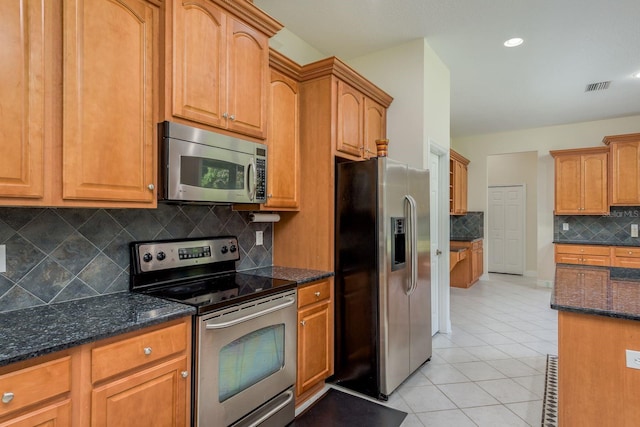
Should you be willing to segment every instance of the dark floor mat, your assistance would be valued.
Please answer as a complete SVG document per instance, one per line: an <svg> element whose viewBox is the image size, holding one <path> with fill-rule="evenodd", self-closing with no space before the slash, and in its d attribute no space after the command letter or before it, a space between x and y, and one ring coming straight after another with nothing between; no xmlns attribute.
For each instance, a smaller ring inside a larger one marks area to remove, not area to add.
<svg viewBox="0 0 640 427"><path fill-rule="evenodd" d="M296 418L290 427L399 427L408 413L397 410L330 388L328 392Z"/></svg>

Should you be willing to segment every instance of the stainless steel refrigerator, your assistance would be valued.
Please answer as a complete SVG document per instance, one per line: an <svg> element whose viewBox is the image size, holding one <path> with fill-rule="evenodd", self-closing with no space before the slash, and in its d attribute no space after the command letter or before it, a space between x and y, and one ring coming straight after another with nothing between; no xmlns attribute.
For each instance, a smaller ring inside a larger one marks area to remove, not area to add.
<svg viewBox="0 0 640 427"><path fill-rule="evenodd" d="M356 391L384 400L413 372L432 356L431 331L431 304L429 206L429 173L383 157L365 161L336 163L335 238L335 362L333 382Z"/></svg>

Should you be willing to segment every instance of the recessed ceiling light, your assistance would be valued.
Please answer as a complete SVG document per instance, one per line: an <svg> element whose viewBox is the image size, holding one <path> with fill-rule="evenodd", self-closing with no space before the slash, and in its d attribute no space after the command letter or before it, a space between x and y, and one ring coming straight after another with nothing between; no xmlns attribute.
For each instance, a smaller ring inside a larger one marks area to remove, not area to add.
<svg viewBox="0 0 640 427"><path fill-rule="evenodd" d="M504 42L504 46L507 47L516 47L522 44L524 40L521 38L512 38Z"/></svg>
<svg viewBox="0 0 640 427"><path fill-rule="evenodd" d="M640 71L633 74L634 79L635 78L639 78L640 80Z"/></svg>

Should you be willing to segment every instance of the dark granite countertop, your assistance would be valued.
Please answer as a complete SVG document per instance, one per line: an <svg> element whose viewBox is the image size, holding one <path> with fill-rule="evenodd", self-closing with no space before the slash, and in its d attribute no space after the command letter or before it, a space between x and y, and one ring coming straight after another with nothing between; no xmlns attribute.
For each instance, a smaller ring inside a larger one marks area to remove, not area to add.
<svg viewBox="0 0 640 427"><path fill-rule="evenodd" d="M450 248L450 252L462 252L468 250L468 248L461 248L463 247L457 248L452 248L454 247Z"/></svg>
<svg viewBox="0 0 640 427"><path fill-rule="evenodd" d="M195 314L195 308L182 304L134 293L122 292L60 303L0 313L0 366L51 353L168 321Z"/></svg>
<svg viewBox="0 0 640 427"><path fill-rule="evenodd" d="M305 269L277 266L272 266L270 267L265 267L242 271L243 274L251 274L263 277L270 277L274 278L294 281L299 285L315 281L334 276L333 272Z"/></svg>
<svg viewBox="0 0 640 427"><path fill-rule="evenodd" d="M458 235L454 236L450 236L450 241L454 241L473 242L484 239L482 238L484 237L472 236L465 236Z"/></svg>
<svg viewBox="0 0 640 427"><path fill-rule="evenodd" d="M637 242L636 244L631 243L627 244L623 243L619 243L603 242L593 241L561 240L553 240L553 244L569 244L584 245L605 246L609 246L632 247L636 247L638 246Z"/></svg>
<svg viewBox="0 0 640 427"><path fill-rule="evenodd" d="M611 267L603 267L561 264L557 264L554 289L551 298L551 308L561 311L566 311L626 319L631 320L640 320L640 269L634 269ZM588 281L590 276L583 276L579 280L572 273L578 274L592 272L596 275L590 282L578 283L583 280ZM600 284L596 281L603 278L599 273L604 275L604 283Z"/></svg>

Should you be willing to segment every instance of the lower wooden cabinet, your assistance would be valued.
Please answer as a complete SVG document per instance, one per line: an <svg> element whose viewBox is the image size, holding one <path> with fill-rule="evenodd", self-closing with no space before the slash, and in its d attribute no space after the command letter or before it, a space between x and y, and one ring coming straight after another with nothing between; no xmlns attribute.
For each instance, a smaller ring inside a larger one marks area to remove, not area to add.
<svg viewBox="0 0 640 427"><path fill-rule="evenodd" d="M611 265L615 267L632 268L640 268L640 248L634 247L613 247L612 250L612 261Z"/></svg>
<svg viewBox="0 0 640 427"><path fill-rule="evenodd" d="M333 350L334 334L332 286L334 279L327 279L304 286L298 290L298 335L296 394L296 403L300 404L322 387L326 378L333 374Z"/></svg>
<svg viewBox="0 0 640 427"><path fill-rule="evenodd" d="M116 427L165 426L177 427L190 425L191 337L191 318L188 317L134 332L77 347L57 353L6 366L0 368L0 427L68 426Z"/></svg>
<svg viewBox="0 0 640 427"><path fill-rule="evenodd" d="M603 269L572 267L564 267L560 266L556 268L556 283L561 282L563 285L555 290L557 300L566 301L572 305L579 306L587 308L602 309L602 301L607 301L609 274L608 269Z"/></svg>
<svg viewBox="0 0 640 427"><path fill-rule="evenodd" d="M464 250L455 257L459 260L453 267L450 272L450 286L456 287L467 288L475 284L483 273L483 241L482 239L471 242L467 242L451 241L451 248Z"/></svg>
<svg viewBox="0 0 640 427"><path fill-rule="evenodd" d="M605 245L592 245L570 244L555 244L555 263L600 266L610 266L610 247Z"/></svg>

